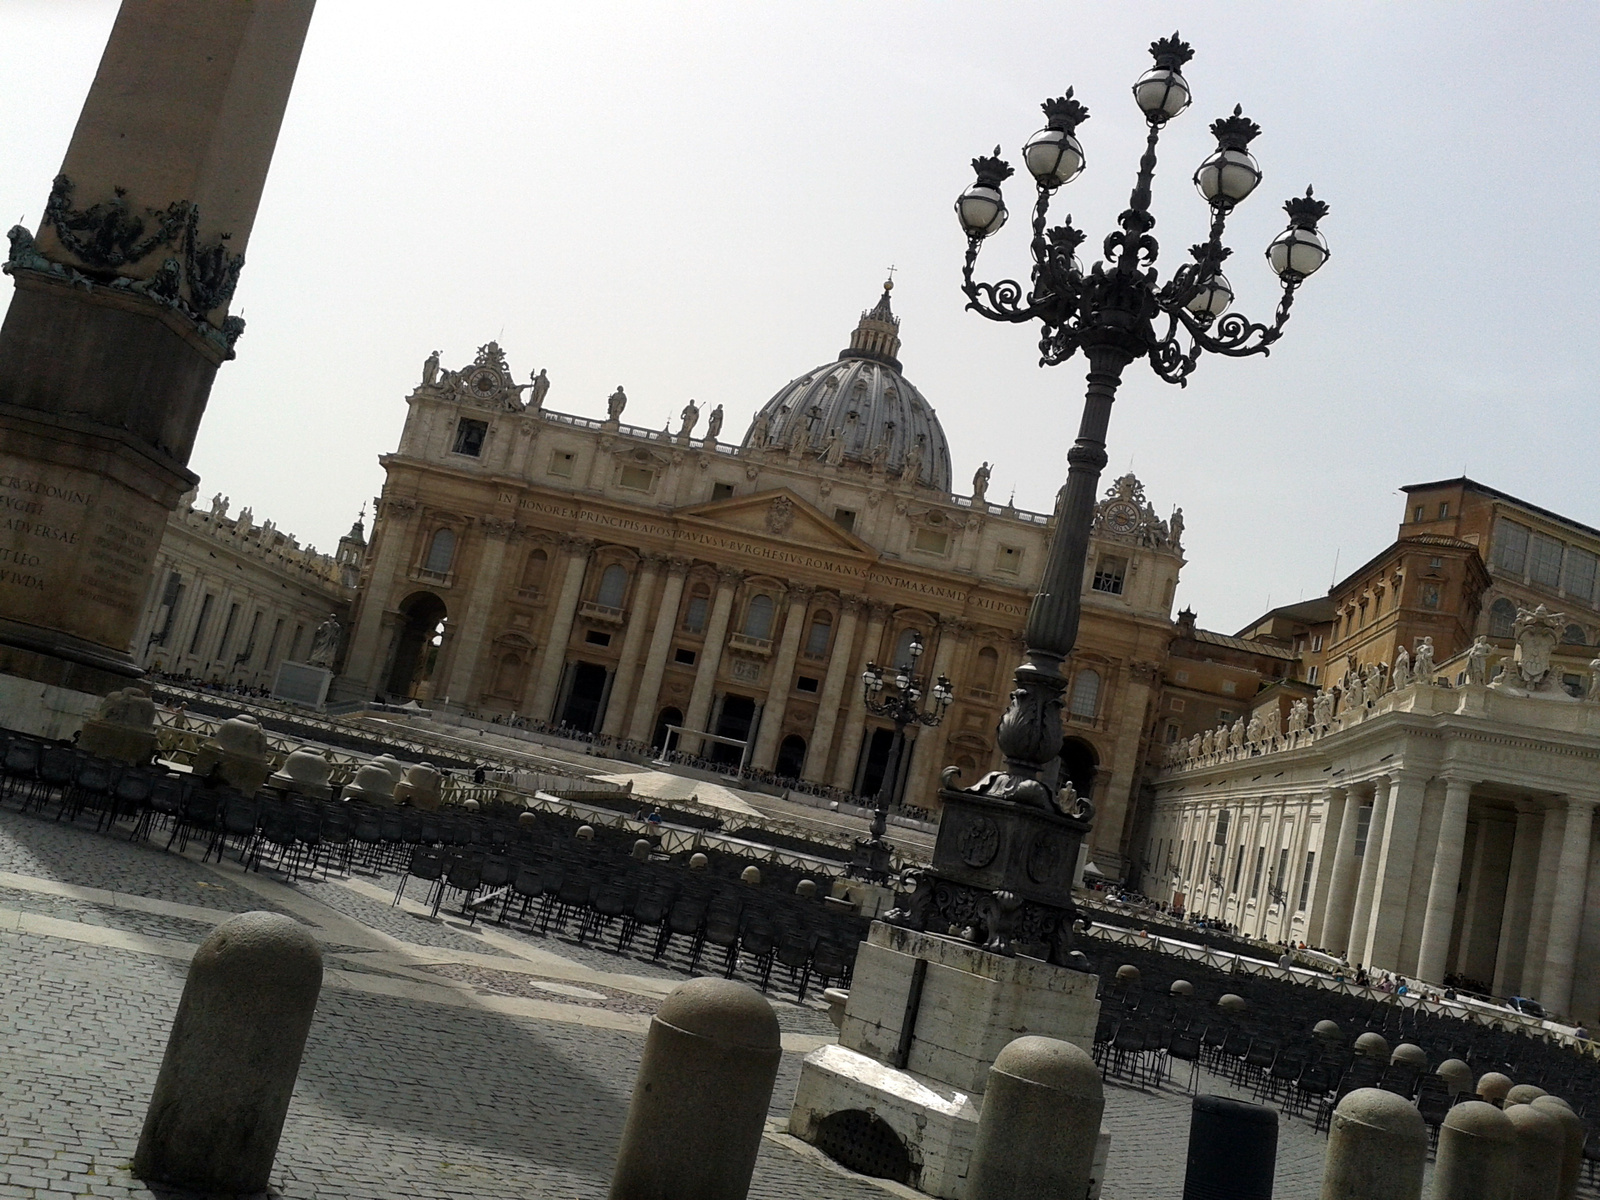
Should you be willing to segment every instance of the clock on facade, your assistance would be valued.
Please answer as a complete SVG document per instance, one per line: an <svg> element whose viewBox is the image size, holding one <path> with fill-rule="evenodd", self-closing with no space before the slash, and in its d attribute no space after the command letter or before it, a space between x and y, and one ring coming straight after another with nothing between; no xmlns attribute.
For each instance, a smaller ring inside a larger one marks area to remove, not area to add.
<svg viewBox="0 0 1600 1200"><path fill-rule="evenodd" d="M1117 500L1108 503L1103 511L1103 523L1108 530L1117 534L1127 534L1132 532L1138 527L1141 515L1137 505L1125 500Z"/></svg>

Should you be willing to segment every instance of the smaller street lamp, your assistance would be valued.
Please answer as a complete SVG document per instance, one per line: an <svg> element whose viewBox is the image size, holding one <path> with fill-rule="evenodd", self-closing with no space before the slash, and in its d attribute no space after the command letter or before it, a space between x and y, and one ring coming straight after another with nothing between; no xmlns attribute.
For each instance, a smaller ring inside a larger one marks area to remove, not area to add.
<svg viewBox="0 0 1600 1200"><path fill-rule="evenodd" d="M916 672L925 647L919 637L914 636L907 649L909 660L894 668L892 677L886 679L885 668L869 661L861 676L865 706L872 714L888 717L894 724L894 736L882 780L874 801L874 813L869 838L857 841L856 867L868 878L881 882L889 879L892 847L885 839L887 817L907 728L912 724L936 727L953 699L953 688L948 678L941 674L932 686L928 708L920 707L924 697L924 678Z"/></svg>

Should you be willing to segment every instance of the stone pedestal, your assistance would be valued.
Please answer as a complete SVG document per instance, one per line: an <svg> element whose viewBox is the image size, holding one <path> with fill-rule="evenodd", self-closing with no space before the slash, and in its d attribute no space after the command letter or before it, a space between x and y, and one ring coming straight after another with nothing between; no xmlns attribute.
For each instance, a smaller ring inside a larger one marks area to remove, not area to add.
<svg viewBox="0 0 1600 1200"><path fill-rule="evenodd" d="M264 733L254 717L242 714L223 722L218 726L211 738L202 743L196 754L193 766L194 773L203 778L214 774L227 784L251 795L265 782L272 770L269 756L270 750Z"/></svg>
<svg viewBox="0 0 1600 1200"><path fill-rule="evenodd" d="M823 1123L830 1115L854 1109L875 1115L901 1139L911 1160L913 1185L933 1196L962 1197L989 1068L1006 1044L1029 1033L1059 1038L1091 1052L1099 1010L1096 977L1036 959L996 955L964 941L875 922L860 949L837 1046L825 1046L805 1059L790 1120L791 1134L828 1149Z"/></svg>
<svg viewBox="0 0 1600 1200"><path fill-rule="evenodd" d="M319 799L327 799L330 794L330 780L332 764L324 755L302 745L288 755L282 768L269 778L268 783L272 786L301 795L313 796Z"/></svg>
<svg viewBox="0 0 1600 1200"><path fill-rule="evenodd" d="M115 759L135 765L148 764L157 753L157 736L155 728L155 706L148 693L136 687L111 692L99 706L95 715L83 723L79 743L80 748L96 756Z"/></svg>
<svg viewBox="0 0 1600 1200"><path fill-rule="evenodd" d="M394 789L393 795L395 802L426 810L436 810L441 803L442 773L430 763L421 763L406 769L404 776Z"/></svg>
<svg viewBox="0 0 1600 1200"><path fill-rule="evenodd" d="M272 690L273 698L298 705L320 710L325 705L333 674L327 667L306 663L285 661L281 663Z"/></svg>

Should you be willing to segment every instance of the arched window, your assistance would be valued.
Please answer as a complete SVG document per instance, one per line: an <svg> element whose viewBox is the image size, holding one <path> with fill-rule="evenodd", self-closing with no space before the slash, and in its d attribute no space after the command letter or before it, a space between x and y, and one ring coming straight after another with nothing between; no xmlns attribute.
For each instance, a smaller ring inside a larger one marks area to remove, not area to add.
<svg viewBox="0 0 1600 1200"><path fill-rule="evenodd" d="M1092 719L1096 716L1101 682L1101 677L1095 670L1086 668L1077 672L1073 683L1069 711L1074 716Z"/></svg>
<svg viewBox="0 0 1600 1200"><path fill-rule="evenodd" d="M522 576L521 585L523 590L536 591L543 587L548 563L548 554L542 549L535 549L528 555Z"/></svg>
<svg viewBox="0 0 1600 1200"><path fill-rule="evenodd" d="M516 696L523 662L518 654L508 653L501 657L497 666L492 692L498 695L507 696Z"/></svg>
<svg viewBox="0 0 1600 1200"><path fill-rule="evenodd" d="M1576 645L1587 645L1587 636L1585 630L1577 624L1569 624L1563 632L1562 643Z"/></svg>
<svg viewBox="0 0 1600 1200"><path fill-rule="evenodd" d="M442 575L448 573L452 562L455 544L455 533L447 528L440 528L433 536L424 569L432 573Z"/></svg>
<svg viewBox="0 0 1600 1200"><path fill-rule="evenodd" d="M913 664L913 656L910 651L910 647L913 641L923 641L919 632L912 628L902 631L897 641L894 659L891 665L896 667Z"/></svg>
<svg viewBox="0 0 1600 1200"><path fill-rule="evenodd" d="M993 647L984 647L978 653L973 685L980 690L992 691L998 674L998 653Z"/></svg>
<svg viewBox="0 0 1600 1200"><path fill-rule="evenodd" d="M602 574L597 600L600 605L612 608L621 608L625 597L628 581L628 574L625 568L619 564L608 565Z"/></svg>
<svg viewBox="0 0 1600 1200"><path fill-rule="evenodd" d="M825 611L815 614L809 631L805 648L805 656L812 658L821 658L826 655L831 635L832 623L831 614Z"/></svg>
<svg viewBox="0 0 1600 1200"><path fill-rule="evenodd" d="M743 633L750 638L765 639L770 638L775 608L774 601L770 595L758 594L752 598L748 604Z"/></svg>
<svg viewBox="0 0 1600 1200"><path fill-rule="evenodd" d="M1493 637L1508 638L1513 636L1513 629L1516 616L1516 605L1510 600L1503 597L1494 602L1490 609L1489 624L1489 635Z"/></svg>
<svg viewBox="0 0 1600 1200"><path fill-rule="evenodd" d="M685 631L697 634L705 632L709 607L709 589L702 583L694 588L685 611L683 627Z"/></svg>

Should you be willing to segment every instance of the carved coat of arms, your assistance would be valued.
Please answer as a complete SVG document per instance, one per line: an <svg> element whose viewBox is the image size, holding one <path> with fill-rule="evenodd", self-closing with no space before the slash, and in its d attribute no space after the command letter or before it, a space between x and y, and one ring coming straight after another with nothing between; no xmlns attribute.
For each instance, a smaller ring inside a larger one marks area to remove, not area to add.
<svg viewBox="0 0 1600 1200"><path fill-rule="evenodd" d="M767 511L765 524L768 531L776 536L786 535L793 526L795 514L793 502L787 497L779 496L773 500Z"/></svg>

